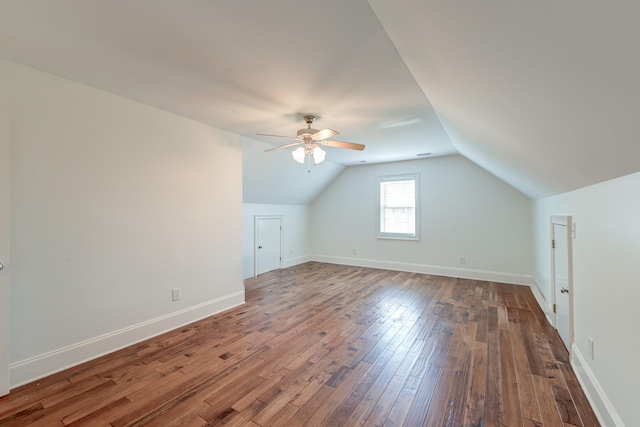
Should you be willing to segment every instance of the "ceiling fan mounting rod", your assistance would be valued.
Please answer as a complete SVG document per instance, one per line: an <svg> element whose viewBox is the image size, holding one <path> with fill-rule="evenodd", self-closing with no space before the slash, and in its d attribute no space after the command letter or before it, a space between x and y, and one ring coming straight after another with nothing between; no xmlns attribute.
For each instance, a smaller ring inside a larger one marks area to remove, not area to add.
<svg viewBox="0 0 640 427"><path fill-rule="evenodd" d="M308 127L307 129L299 129L297 133L297 138L302 140L305 144L309 144L313 142L311 135L319 131L311 128L311 124L313 123L316 118L316 116L309 114L303 116L306 123L307 123Z"/></svg>
<svg viewBox="0 0 640 427"><path fill-rule="evenodd" d="M305 115L304 118L305 122L308 124L308 128L312 127L311 126L311 125L315 119L315 116L313 115Z"/></svg>

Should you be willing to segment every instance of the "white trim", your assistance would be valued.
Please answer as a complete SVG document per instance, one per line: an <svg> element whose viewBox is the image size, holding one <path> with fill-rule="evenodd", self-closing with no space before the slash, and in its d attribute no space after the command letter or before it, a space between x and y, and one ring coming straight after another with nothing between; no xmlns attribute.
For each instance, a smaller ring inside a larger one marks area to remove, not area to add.
<svg viewBox="0 0 640 427"><path fill-rule="evenodd" d="M356 258L319 255L312 255L311 260L321 262L362 267L376 268L397 271L401 271L461 278L480 280L529 286L533 284L533 276L529 275L481 270L466 269L419 264Z"/></svg>
<svg viewBox="0 0 640 427"><path fill-rule="evenodd" d="M283 265L284 263L283 268L291 267L311 261L312 261L312 257L309 255L303 255L305 256L301 256L285 259L284 258Z"/></svg>
<svg viewBox="0 0 640 427"><path fill-rule="evenodd" d="M613 427L625 427L625 425L592 371L586 362L578 347L574 344L572 347L571 358L571 364L578 380L602 426Z"/></svg>
<svg viewBox="0 0 640 427"><path fill-rule="evenodd" d="M3 107L0 111L0 263L4 263L4 267L0 274L0 396L8 394L10 390L10 372L9 368L10 362L10 288L11 284L10 238L11 225L10 216L11 191L10 158L10 150L9 113Z"/></svg>
<svg viewBox="0 0 640 427"><path fill-rule="evenodd" d="M283 268L283 264L284 240L284 215L270 215L254 214L254 246L253 250L254 254L254 273L253 277L258 277L258 227L258 222L261 220L278 219L280 222L280 242L279 265L279 269Z"/></svg>
<svg viewBox="0 0 640 427"><path fill-rule="evenodd" d="M420 205L421 201L420 186L420 174L416 172L412 173L395 175L381 175L377 176L376 218L376 235L377 239L403 240L420 241ZM381 196L380 191L381 183L385 182L402 181L414 180L414 223L415 229L413 234L409 234L389 232L382 232L381 227L381 209L380 202Z"/></svg>
<svg viewBox="0 0 640 427"><path fill-rule="evenodd" d="M245 292L244 290L143 322L40 355L10 364L11 389L102 356L172 330L232 308L245 303Z"/></svg>
<svg viewBox="0 0 640 427"><path fill-rule="evenodd" d="M564 343L571 353L574 341L574 331L573 280L573 253L572 230L572 217L569 215L552 215L550 219L550 238L553 242L556 238L554 229L554 225L560 225L565 227L566 231L568 272L567 281L569 304L569 343ZM552 245L551 254L551 292L553 304L557 304L557 291L556 276L555 253L556 249ZM557 313L551 312L552 325L557 331Z"/></svg>
<svg viewBox="0 0 640 427"><path fill-rule="evenodd" d="M544 313L547 320L549 324L553 326L552 317L552 307L546 300L544 296L541 292L537 284L534 279L534 282L531 286L531 290L538 304Z"/></svg>
<svg viewBox="0 0 640 427"><path fill-rule="evenodd" d="M572 346L570 354L570 362L577 379L601 425L608 427L625 427L625 425L620 417L593 373L586 362L586 360L575 343ZM551 319L547 313L550 308L544 297L535 283L531 288L537 302L545 313L548 322L552 325Z"/></svg>
<svg viewBox="0 0 640 427"><path fill-rule="evenodd" d="M552 215L551 218L551 223L556 224L558 224L566 226L570 228L571 224L571 216L569 215Z"/></svg>

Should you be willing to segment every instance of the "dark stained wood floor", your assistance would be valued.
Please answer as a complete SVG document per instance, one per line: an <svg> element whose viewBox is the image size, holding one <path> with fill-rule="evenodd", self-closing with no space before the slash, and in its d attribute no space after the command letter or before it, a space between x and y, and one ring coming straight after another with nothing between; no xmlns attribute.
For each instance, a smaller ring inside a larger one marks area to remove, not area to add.
<svg viewBox="0 0 640 427"><path fill-rule="evenodd" d="M409 273L316 263L307 263L245 281L247 304L14 390L8 397L0 398L0 425L18 426L94 425L101 426L330 426L591 426L599 425L569 365L567 353L554 330L547 323L527 287Z"/></svg>

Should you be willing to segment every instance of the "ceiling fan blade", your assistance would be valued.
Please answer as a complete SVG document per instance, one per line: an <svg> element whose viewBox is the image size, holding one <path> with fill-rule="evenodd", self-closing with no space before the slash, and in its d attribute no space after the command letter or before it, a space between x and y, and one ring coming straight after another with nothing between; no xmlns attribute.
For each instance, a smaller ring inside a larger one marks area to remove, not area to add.
<svg viewBox="0 0 640 427"><path fill-rule="evenodd" d="M298 145L303 144L303 141L300 141L288 144L287 144L280 146L275 147L265 150L265 152L268 152L277 150L281 149Z"/></svg>
<svg viewBox="0 0 640 427"><path fill-rule="evenodd" d="M255 135L262 136L281 138L293 140L300 140L296 137L295 137L279 135L265 134L259 133Z"/></svg>
<svg viewBox="0 0 640 427"><path fill-rule="evenodd" d="M327 128L317 132L311 135L312 139L316 141L320 141L335 136L339 134L340 133L332 129Z"/></svg>
<svg viewBox="0 0 640 427"><path fill-rule="evenodd" d="M325 141L321 141L321 144L333 147L343 148L362 151L365 147L365 145L361 144L347 142L331 140L327 140Z"/></svg>

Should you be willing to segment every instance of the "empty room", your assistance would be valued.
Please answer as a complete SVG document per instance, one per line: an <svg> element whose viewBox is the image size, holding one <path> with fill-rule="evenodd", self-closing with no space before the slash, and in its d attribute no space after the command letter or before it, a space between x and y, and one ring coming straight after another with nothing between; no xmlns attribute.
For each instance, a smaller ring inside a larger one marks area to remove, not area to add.
<svg viewBox="0 0 640 427"><path fill-rule="evenodd" d="M640 426L636 301L640 300L640 106L639 7L631 2L462 2L438 0L270 1L46 1L0 0L0 425L315 426Z"/></svg>

